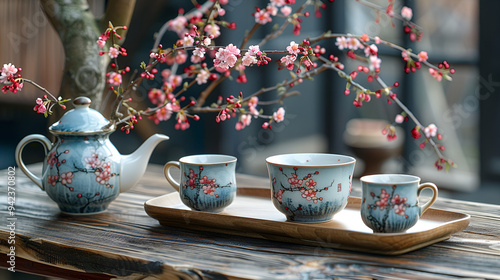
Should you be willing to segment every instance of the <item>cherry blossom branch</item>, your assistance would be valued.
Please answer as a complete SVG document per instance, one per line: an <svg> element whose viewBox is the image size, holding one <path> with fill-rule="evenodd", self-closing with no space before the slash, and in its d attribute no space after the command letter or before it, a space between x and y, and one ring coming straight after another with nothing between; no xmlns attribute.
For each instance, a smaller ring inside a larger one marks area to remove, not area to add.
<svg viewBox="0 0 500 280"><path fill-rule="evenodd" d="M422 128L426 127L421 124L421 123L409 109L401 102L397 96L393 95L391 90L389 89L389 96L390 94L392 100L396 102L396 103L406 114L415 124L417 126L421 128ZM433 148L433 149L439 158L440 159L446 159L441 152L437 145L432 138L433 137L429 137L425 136L428 142ZM376 80L379 85L384 88L389 88L381 78L377 76Z"/></svg>
<svg viewBox="0 0 500 280"><path fill-rule="evenodd" d="M388 87L386 83L378 75L376 78L377 83L383 88L382 92L384 92L386 96L395 102L415 124L418 128L425 128L412 112L403 104L391 90L391 87ZM326 64L322 64L329 67L328 68L333 70L337 72L341 78L345 79L350 85L356 88L365 94L373 94L373 91L369 90L353 80L352 77L337 67L332 63L325 58L320 56L319 59ZM448 159L444 157L435 141L430 137L425 136L428 142L432 147L442 164L443 163L447 163L454 167L454 163Z"/></svg>
<svg viewBox="0 0 500 280"><path fill-rule="evenodd" d="M208 97L215 88L227 78L223 75L219 77L214 81L207 86L200 94L196 102L196 106L199 107L201 107L205 102Z"/></svg>
<svg viewBox="0 0 500 280"><path fill-rule="evenodd" d="M158 52L158 47L164 35L168 29L169 25L172 21L173 20L168 20L170 21L165 22L158 32L156 39L154 43L151 51L154 52ZM193 10L185 15L186 19L190 19L196 14L194 13L200 12L204 13L214 5L214 2L210 1L206 1L202 6L198 8L193 9Z"/></svg>
<svg viewBox="0 0 500 280"><path fill-rule="evenodd" d="M315 44L321 41L328 39L343 37L350 38L355 38L359 40L365 35L339 34L341 33L334 34L326 32L321 35L317 37L311 38L307 38L311 45ZM413 59L417 60L419 59L418 55L412 52L408 52L408 50L403 47L393 43L379 38L368 36L371 41L379 41L379 43L387 46L393 49L398 50L402 52L407 51L408 55L412 57ZM439 68L433 64L425 60L420 62L422 63L430 68L435 68L433 69L439 70Z"/></svg>
<svg viewBox="0 0 500 280"><path fill-rule="evenodd" d="M66 109L66 106L61 103L59 103L60 99L59 99L53 95L45 88L33 81L25 78L21 78L21 83L27 82L27 83L31 84L37 88L42 91L47 95L51 97L54 101L56 103L64 109ZM68 100L65 101L69 101L69 98Z"/></svg>
<svg viewBox="0 0 500 280"><path fill-rule="evenodd" d="M117 96L113 104L111 113L110 118L110 122L107 127L115 126L119 124L124 123L125 121L130 119L130 116L127 117L126 120L119 120L122 115L119 111L122 104L123 104L124 96L130 92L137 90L137 85L141 84L145 77L145 76L141 75L135 80L130 83L125 90L123 90L120 92L114 92ZM157 59L153 63L146 67L145 71L148 72L152 70L159 62Z"/></svg>
<svg viewBox="0 0 500 280"><path fill-rule="evenodd" d="M220 112L220 111L225 109L225 105L218 108L210 107L206 106L202 107L193 107L195 106L188 108L188 112L193 114L202 113L215 113ZM289 97L296 96L300 95L300 92L296 91L291 91L293 92L288 92L281 95L280 98L274 100L266 101L260 101L259 100L258 105L265 105L265 106L269 105L278 104L282 103L282 100ZM263 115L259 115L258 117L262 116Z"/></svg>
<svg viewBox="0 0 500 280"><path fill-rule="evenodd" d="M292 20L293 14L292 16L288 16L286 20L284 22L279 29L267 35L264 38L258 45L261 46L265 45L267 42L280 36L281 35ZM308 0L302 4L296 11L294 14L300 14L307 6L311 5L311 0Z"/></svg>
<svg viewBox="0 0 500 280"><path fill-rule="evenodd" d="M261 25L259 23L255 23L254 25L247 35L247 36L244 37L240 46L240 49L243 49L246 45L255 32L256 32Z"/></svg>
<svg viewBox="0 0 500 280"><path fill-rule="evenodd" d="M408 25L412 26L420 32L422 32L423 28L411 21L404 18L398 14L395 14L392 10L392 6L390 6L391 8L390 9L391 13L389 15L387 8L380 6L368 1L364 0L354 0L360 4L370 8L376 11L377 15L380 15L380 11L381 12L385 13L388 17L397 19L407 24Z"/></svg>

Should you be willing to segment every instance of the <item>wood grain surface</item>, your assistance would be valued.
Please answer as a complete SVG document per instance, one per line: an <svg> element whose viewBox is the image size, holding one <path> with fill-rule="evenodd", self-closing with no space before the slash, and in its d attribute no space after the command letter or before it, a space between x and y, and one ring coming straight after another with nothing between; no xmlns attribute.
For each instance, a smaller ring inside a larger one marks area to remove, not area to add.
<svg viewBox="0 0 500 280"><path fill-rule="evenodd" d="M127 193L122 193L104 213L88 216L69 216L60 213L56 204L18 170L16 174L16 245L16 270L70 279L326 279L340 278L357 279L454 279L463 278L486 279L500 279L500 206L439 198L432 208L471 214L470 225L464 230L452 235L449 239L412 252L397 256L390 256L341 250L320 246L311 246L217 233L177 228L160 225L158 221L148 216L144 209L144 203L148 200L173 191L164 178L161 166L151 165L139 184ZM7 206L6 171L1 171L0 176L3 183L0 189L0 219L5 225L8 213ZM0 228L0 266L8 267L6 261L10 246L7 242L10 232L4 226ZM240 174L237 178L238 186L268 188L268 180ZM352 196L360 196L359 188L354 183Z"/></svg>

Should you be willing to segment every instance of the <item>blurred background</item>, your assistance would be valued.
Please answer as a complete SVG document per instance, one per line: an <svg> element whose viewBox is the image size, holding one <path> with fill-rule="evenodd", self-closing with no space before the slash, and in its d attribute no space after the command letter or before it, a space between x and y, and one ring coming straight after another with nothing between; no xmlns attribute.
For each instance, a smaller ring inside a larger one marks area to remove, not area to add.
<svg viewBox="0 0 500 280"><path fill-rule="evenodd" d="M299 41L306 35L315 36L325 29L337 33L367 34L380 37L418 52L422 50L428 51L430 63L438 63L445 60L456 69L452 82L437 82L426 70L406 75L400 53L386 49L380 49L382 64L382 77L389 85L398 80L400 86L395 92L424 124L435 123L444 137L442 143L446 148L445 154L454 160L458 167L448 172L437 172L433 164L436 158L430 149L419 149L420 142L408 136L414 125L410 123L403 124L397 141L388 143L380 133L379 124L392 123L399 109L383 100L374 100L360 108L352 106L353 96L344 96L345 82L333 72L325 73L296 87L302 95L287 99L283 105L286 110L285 122L273 125L273 130L261 130L261 122L254 120L251 126L239 132L234 127L236 120L232 119L222 124L215 124L215 115L203 115L200 121L192 123L188 131L176 131L172 120L155 125L149 121L142 121L129 136L119 131L112 134L111 139L121 153L127 154L135 150L146 138L155 133L170 135L171 140L160 144L152 156L151 163L162 164L189 154L206 153L223 153L238 156L238 172L266 176L265 158L274 154L300 152L325 152L351 155L357 157L356 176L371 172L408 173L419 176L425 181L435 182L440 188L440 196L500 204L500 151L498 147L500 115L499 104L500 76L497 28L500 24L497 12L500 8L500 1L472 0L410 0L396 1L395 11L399 11L403 5L413 8L413 20L425 30L421 42L411 42L398 21L395 28L387 17L375 24L376 12L354 1L338 0L328 6L319 20L312 16L304 21L301 35L295 37L289 28L282 37L267 44L264 49L284 49L292 40ZM37 82L58 96L65 56L59 38L41 10L38 0L0 0L0 63L11 63L23 68L23 76ZM47 128L53 121L33 112L34 100L43 94L29 84L18 94L9 93L0 95L0 169L15 165L14 152L17 143L28 134L39 133L49 136ZM124 46L128 51L129 56L120 60L122 65L138 68L139 62L147 60L156 33L166 21L175 17L179 8L192 9L191 1L169 1L151 0L137 2ZM289 74L270 66L258 68L247 68L248 83L240 84L233 80L224 82L208 103L215 101L216 96L237 95L241 90L246 96L263 87L274 85ZM224 18L237 24L237 30L225 30L217 44L240 43L246 31L254 25L254 19L250 14L256 6L265 8L267 1L229 0ZM158 80L143 84L133 98L144 106L150 106L147 96L148 89L160 85ZM41 162L43 155L42 148L35 144L26 148L24 155L27 163ZM103 15L106 5L105 0L89 0L89 7L97 17ZM335 50L333 40L323 45L327 50L342 58L348 69L356 67ZM250 44L258 42L273 27L271 23L260 30ZM35 276L7 273L1 279L39 279ZM171 31L162 40L163 45L172 45L178 37ZM387 5L387 0L372 0L379 5ZM193 88L190 93L196 97L200 88ZM276 110L276 106L264 109L269 114Z"/></svg>
<svg viewBox="0 0 500 280"><path fill-rule="evenodd" d="M150 134L163 133L170 136L172 140L160 144L152 156L151 163L163 164L189 154L206 153L223 153L238 156L238 172L266 176L265 158L273 154L296 152L326 152L352 155L359 159L355 175L377 172L410 173L434 182L445 192L459 198L497 203L500 196L500 151L496 144L499 134L496 123L500 122L500 114L496 107L499 101L500 77L495 61L499 61L498 51L493 51L498 40L494 35L496 16L488 14L500 8L498 1L462 0L442 0L396 1L395 12L406 6L413 8L413 20L425 30L421 42L411 42L398 21L394 21L395 28L387 17L382 16L379 23L375 23L376 14L373 10L354 1L338 1L328 5L321 18L312 17L304 19L301 35L293 35L290 27L280 39L269 42L263 49L284 49L292 40L301 41L306 35L317 36L325 29L337 33L367 34L380 37L418 52L423 49L429 53L429 61L436 64L445 60L456 69L452 82L438 82L428 74L427 69L410 74L403 73L404 62L399 52L381 48L382 70L381 77L389 84L399 81L400 85L395 92L425 125L435 123L444 137L442 143L446 148L445 154L456 162L458 167L448 172L437 172L433 164L436 158L431 149L419 149L420 141L409 137L409 131L415 126L410 122L403 124L397 142L387 142L379 132L380 123L393 123L395 115L402 111L395 105L389 105L383 100L374 100L360 108L352 106L353 96L344 96L345 83L333 70L295 87L302 95L285 99L286 118L284 122L274 125L272 130L263 130L258 119L242 131L235 131L236 120L232 119L221 124L215 124L215 115L203 115L200 121L192 123L188 131L176 131L172 120L155 125L146 119L129 136L117 130L110 138L122 154L133 152ZM59 38L42 12L38 1L26 0L0 0L0 60L1 64L10 62L23 69L23 76L32 79L58 96L64 60L64 53ZM14 152L17 143L26 135L36 133L49 135L47 128L53 121L33 112L34 100L43 93L28 84L21 92L3 94L0 99L0 125L2 129L0 141L0 169L15 165ZM175 17L179 8L189 10L193 7L190 1L138 1L124 46L130 54L120 63L137 69L141 61L146 61L156 33L166 21ZM274 85L289 75L287 71L277 71L275 66L246 68L248 83L242 84L226 80L208 103L215 101L217 96L237 95L241 90L246 96L263 87ZM235 0L226 5L226 21L237 23L237 30L224 30L216 44L239 43L255 21L250 14L255 6L265 7L268 1L251 1ZM141 85L134 99L145 107L151 105L147 99L147 89L161 85L158 79ZM26 163L40 162L43 157L42 148L34 144L25 150ZM89 7L98 18L105 12L106 0L89 0ZM323 44L327 51L341 57L348 70L358 66L345 59L345 55L335 51L334 40ZM274 21L260 30L249 44L258 42L273 27ZM168 32L162 41L163 45L172 45L177 38L175 32ZM190 94L196 97L201 88L192 88ZM264 108L269 115L280 106ZM372 1L380 6L387 5L386 0ZM378 122L366 122L367 118Z"/></svg>

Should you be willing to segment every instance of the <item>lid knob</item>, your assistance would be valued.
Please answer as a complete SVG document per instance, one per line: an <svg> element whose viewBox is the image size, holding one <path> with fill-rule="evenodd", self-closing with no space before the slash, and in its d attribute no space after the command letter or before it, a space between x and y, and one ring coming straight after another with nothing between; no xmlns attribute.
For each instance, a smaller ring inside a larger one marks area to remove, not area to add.
<svg viewBox="0 0 500 280"><path fill-rule="evenodd" d="M90 98L83 96L82 96L74 99L73 104L76 109L81 108L88 108L90 106L91 100Z"/></svg>

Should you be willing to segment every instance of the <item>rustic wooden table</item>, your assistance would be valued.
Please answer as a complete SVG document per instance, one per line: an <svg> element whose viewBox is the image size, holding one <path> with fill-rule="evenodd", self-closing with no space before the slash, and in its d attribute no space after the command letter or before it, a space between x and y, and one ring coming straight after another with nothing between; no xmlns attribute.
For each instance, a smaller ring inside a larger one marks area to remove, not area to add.
<svg viewBox="0 0 500 280"><path fill-rule="evenodd" d="M144 201L173 191L162 175L161 166L151 165L140 182L131 192L121 194L111 205L107 212L91 216L68 216L60 213L56 204L42 191L24 176L20 170L16 168L15 207L15 270L70 279L315 279L347 278L352 279L453 279L459 278L500 279L500 206L439 198L432 208L442 209L471 214L470 224L466 229L455 234L449 239L412 252L397 256L388 256L339 250L317 246L311 246L165 227L147 215L144 209ZM6 185L8 172L4 169L0 174L2 185L0 192L0 211L4 225L0 227L0 267L9 268L10 240L8 197ZM240 175L237 180L240 187L255 185L268 186L267 178L256 178ZM359 188L353 187L353 196L360 196Z"/></svg>

